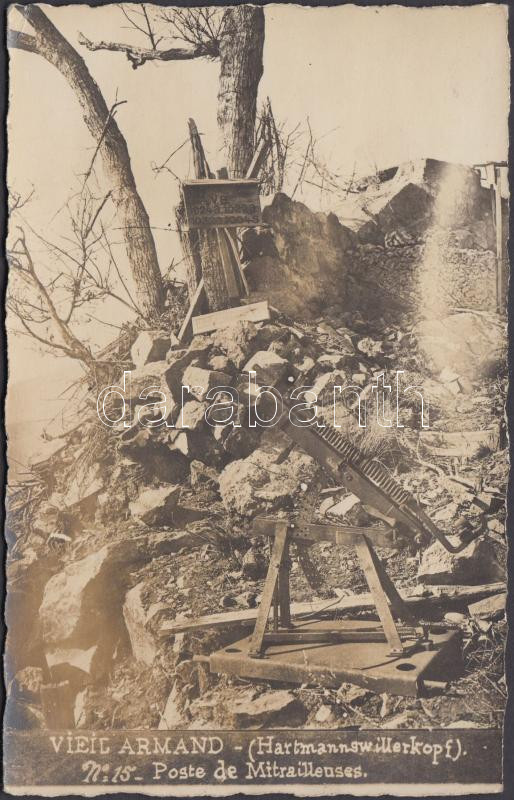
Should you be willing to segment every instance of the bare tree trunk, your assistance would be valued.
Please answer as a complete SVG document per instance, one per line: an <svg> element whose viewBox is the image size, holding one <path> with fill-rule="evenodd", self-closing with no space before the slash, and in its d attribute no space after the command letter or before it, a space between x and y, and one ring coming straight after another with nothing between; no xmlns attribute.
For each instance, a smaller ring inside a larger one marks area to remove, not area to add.
<svg viewBox="0 0 514 800"><path fill-rule="evenodd" d="M241 5L228 8L226 12L226 22L220 44L220 59L221 63L218 98L218 120L227 161L226 165L231 179L244 177L254 154L254 143L258 86L263 72L264 14L262 7Z"/></svg>
<svg viewBox="0 0 514 800"><path fill-rule="evenodd" d="M175 209L175 213L177 228L185 260L186 276L189 298L192 299L202 275L202 269L198 231L194 230L189 231L185 230L184 208L182 200Z"/></svg>
<svg viewBox="0 0 514 800"><path fill-rule="evenodd" d="M26 50L40 55L57 68L66 79L75 93L83 111L84 120L99 149L106 171L113 185L112 195L123 228L129 262L135 284L138 306L146 317L154 317L162 311L164 304L164 292L162 278L158 263L155 244L147 213L136 187L126 142L98 87L81 56L62 35L39 7L33 4L17 8L33 27L34 35L10 30L8 37L9 46Z"/></svg>

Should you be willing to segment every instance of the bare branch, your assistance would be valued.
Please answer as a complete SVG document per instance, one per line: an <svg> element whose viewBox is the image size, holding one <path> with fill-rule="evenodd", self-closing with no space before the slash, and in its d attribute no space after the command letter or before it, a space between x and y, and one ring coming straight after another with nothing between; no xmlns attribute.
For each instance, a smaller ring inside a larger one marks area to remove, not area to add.
<svg viewBox="0 0 514 800"><path fill-rule="evenodd" d="M84 176L84 185L86 184L92 172L96 158L102 144L108 128L111 121L114 117L116 112L116 108L126 103L128 101L118 101L113 104L109 110L107 118L105 122L104 127L99 138L89 166Z"/></svg>
<svg viewBox="0 0 514 800"><path fill-rule="evenodd" d="M21 210L24 206L28 204L32 198L35 190L32 186L31 192L25 197L23 199L21 194L11 189L8 189L8 208L9 216L13 215L17 211Z"/></svg>
<svg viewBox="0 0 514 800"><path fill-rule="evenodd" d="M134 69L138 68L148 61L165 61L188 60L204 57L216 58L219 53L218 49L213 46L215 45L204 44L191 47L178 47L162 50L143 48L127 44L101 41L97 42L93 42L88 39L83 34L79 34L79 42L90 51L105 50L124 53Z"/></svg>
<svg viewBox="0 0 514 800"><path fill-rule="evenodd" d="M104 98L81 56L61 34L38 4L16 5L16 10L32 28L33 36L27 40L13 32L10 39L12 46L27 49L38 54L59 70L75 93L83 111L84 120L99 149L108 178L112 181L113 190L112 197L123 229L128 260L135 284L139 305L148 319L159 315L163 308L164 300L164 289L153 235L150 227L148 215L136 186L126 142L115 120L113 109L110 114Z"/></svg>
<svg viewBox="0 0 514 800"><path fill-rule="evenodd" d="M19 49L34 53L39 53L39 48L37 42L36 37L20 31L9 29L7 32L7 46L10 48Z"/></svg>
<svg viewBox="0 0 514 800"><path fill-rule="evenodd" d="M151 26L149 18L147 13L145 4L141 4L142 11L144 16L148 31L148 35L153 50L157 49L156 48L156 41L154 33Z"/></svg>
<svg viewBox="0 0 514 800"><path fill-rule="evenodd" d="M24 328L39 341L48 346L53 346L65 352L71 357L82 361L89 366L93 365L94 359L89 348L77 339L65 321L59 315L55 305L47 289L37 274L33 260L25 239L25 234L22 228L17 228L20 232L19 236L15 243L15 248L19 248L17 252L21 253L24 259L23 265L18 257L10 260L11 265L20 272L25 280L32 284L51 321L61 337L62 344L52 342L38 335L31 329L16 303L11 303L11 308L21 321Z"/></svg>

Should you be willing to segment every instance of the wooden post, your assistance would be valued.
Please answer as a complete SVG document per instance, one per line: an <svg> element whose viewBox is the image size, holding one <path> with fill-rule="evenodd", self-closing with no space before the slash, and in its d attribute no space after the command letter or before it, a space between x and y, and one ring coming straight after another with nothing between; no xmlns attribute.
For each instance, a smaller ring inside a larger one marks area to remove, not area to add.
<svg viewBox="0 0 514 800"><path fill-rule="evenodd" d="M175 210L175 216L182 248L186 263L186 276L189 297L192 301L202 277L202 266L200 248L200 238L197 230L185 230L184 203L181 201ZM207 163L200 136L195 122L190 117L188 124L193 160L195 179L207 178L212 176ZM205 309L205 302L197 304L197 314Z"/></svg>

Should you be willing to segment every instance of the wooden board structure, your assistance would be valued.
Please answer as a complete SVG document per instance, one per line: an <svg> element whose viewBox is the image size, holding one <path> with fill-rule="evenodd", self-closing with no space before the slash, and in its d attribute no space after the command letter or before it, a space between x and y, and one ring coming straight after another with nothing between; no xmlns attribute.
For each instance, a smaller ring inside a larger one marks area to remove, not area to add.
<svg viewBox="0 0 514 800"><path fill-rule="evenodd" d="M208 333L221 328L226 327L240 320L246 320L254 322L265 321L271 319L271 314L268 301L264 300L256 303L245 305L210 313L192 318L192 329L194 335L199 334Z"/></svg>
<svg viewBox="0 0 514 800"><path fill-rule="evenodd" d="M410 606L414 607L428 603L436 605L440 603L451 605L455 603L459 604L506 592L506 585L500 581L492 584L472 586L437 586L427 587L427 594L413 594L413 590L400 590L401 598ZM162 636L171 636L182 633L236 626L249 627L254 625L257 617L258 609L254 608L208 615L186 620L165 620L159 629ZM298 619L304 616L310 617L325 612L330 615L344 611L349 612L373 609L373 600L371 592L339 597L333 601L325 599L308 602L291 602L291 616Z"/></svg>
<svg viewBox="0 0 514 800"><path fill-rule="evenodd" d="M261 213L259 189L259 181L255 179L234 180L204 179L196 179L182 182L182 194L184 202L187 229L245 227L254 227L261 224Z"/></svg>

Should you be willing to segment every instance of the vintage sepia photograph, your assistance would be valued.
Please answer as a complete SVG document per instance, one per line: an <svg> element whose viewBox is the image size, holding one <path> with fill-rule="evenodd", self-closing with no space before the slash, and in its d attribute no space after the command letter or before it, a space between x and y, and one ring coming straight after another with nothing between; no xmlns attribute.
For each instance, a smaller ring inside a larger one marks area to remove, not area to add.
<svg viewBox="0 0 514 800"><path fill-rule="evenodd" d="M507 412L510 61L508 5L358 5L102 3L96 5L27 3L7 6L7 295L6 537L4 783L9 795L59 796L128 793L167 796L258 794L424 796L503 792L503 729L508 690L505 672L507 569L506 502L509 467Z"/></svg>

